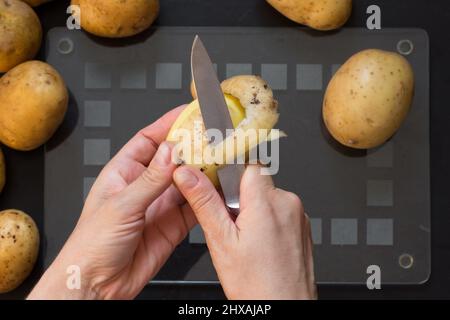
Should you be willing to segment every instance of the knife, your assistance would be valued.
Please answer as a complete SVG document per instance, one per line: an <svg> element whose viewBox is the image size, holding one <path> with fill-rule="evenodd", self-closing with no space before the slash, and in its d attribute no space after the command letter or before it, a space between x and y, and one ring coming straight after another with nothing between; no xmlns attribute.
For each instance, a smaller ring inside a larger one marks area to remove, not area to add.
<svg viewBox="0 0 450 320"><path fill-rule="evenodd" d="M227 129L234 129L230 114L215 70L206 49L198 35L194 40L191 55L191 64L192 76L196 89L202 116L206 130L213 129L219 130L224 138L226 137ZM226 204L229 210L232 214L239 215L239 209L240 183L245 168L243 164L228 164L218 171L218 176Z"/></svg>

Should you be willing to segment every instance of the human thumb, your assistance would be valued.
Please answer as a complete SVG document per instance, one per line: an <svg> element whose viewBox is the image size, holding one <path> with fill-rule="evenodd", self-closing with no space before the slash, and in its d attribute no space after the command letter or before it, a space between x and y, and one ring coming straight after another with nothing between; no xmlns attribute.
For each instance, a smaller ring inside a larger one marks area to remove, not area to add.
<svg viewBox="0 0 450 320"><path fill-rule="evenodd" d="M174 181L180 191L186 199L194 212L205 234L207 241L221 240L231 234L236 228L233 221L230 216L221 197L209 179L200 170L184 166L177 169L174 173Z"/></svg>

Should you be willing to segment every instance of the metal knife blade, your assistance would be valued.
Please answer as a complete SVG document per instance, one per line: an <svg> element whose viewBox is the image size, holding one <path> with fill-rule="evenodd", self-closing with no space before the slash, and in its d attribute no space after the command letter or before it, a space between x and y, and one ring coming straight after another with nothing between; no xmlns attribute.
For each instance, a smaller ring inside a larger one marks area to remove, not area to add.
<svg viewBox="0 0 450 320"><path fill-rule="evenodd" d="M210 58L200 38L196 36L192 47L191 60L192 77L195 85L200 106L201 112L206 129L216 129L220 131L225 139L227 129L234 129L230 114L223 95L217 75ZM243 164L230 164L219 170L218 175L226 203L231 212L237 215L239 210L240 181L245 168Z"/></svg>
<svg viewBox="0 0 450 320"><path fill-rule="evenodd" d="M191 56L191 67L193 80L195 84L196 89L202 115L206 129L213 129L219 129L225 139L226 129L233 129L233 126L229 112L223 95L217 75L210 58L202 42L198 36L196 36L193 44Z"/></svg>

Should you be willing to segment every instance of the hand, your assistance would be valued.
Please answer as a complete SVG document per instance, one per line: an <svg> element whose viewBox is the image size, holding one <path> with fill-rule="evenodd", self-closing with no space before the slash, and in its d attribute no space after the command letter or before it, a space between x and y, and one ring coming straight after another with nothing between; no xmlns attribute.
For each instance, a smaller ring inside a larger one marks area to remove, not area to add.
<svg viewBox="0 0 450 320"><path fill-rule="evenodd" d="M240 214L234 222L227 210L222 199L206 176L198 170L186 167L178 168L174 174L174 179L179 189L188 201L204 231L207 243L213 262L226 295L230 299L316 299L311 234L309 220L305 214L300 199L294 194L275 188L271 177L260 175L260 166L248 166L241 182L241 193Z"/></svg>
<svg viewBox="0 0 450 320"><path fill-rule="evenodd" d="M197 223L195 217L183 198L172 184L172 175L176 167L171 158L172 146L164 141L171 126L183 108L179 107L138 133L105 167L94 184L86 202L77 226L59 255L47 271L30 295L28 299L93 298L131 299L135 297L164 264L174 249L186 236L191 228ZM68 275L65 270L72 265L80 266L82 286L80 290L69 290L66 286Z"/></svg>

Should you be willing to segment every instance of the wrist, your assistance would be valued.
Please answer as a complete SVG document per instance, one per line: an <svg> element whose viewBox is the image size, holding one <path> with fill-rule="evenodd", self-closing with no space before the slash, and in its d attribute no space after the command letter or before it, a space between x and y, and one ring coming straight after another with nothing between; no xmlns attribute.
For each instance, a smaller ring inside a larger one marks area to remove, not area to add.
<svg viewBox="0 0 450 320"><path fill-rule="evenodd" d="M59 256L46 271L30 294L27 299L32 300L96 300L101 298L95 287L93 278L91 275L90 267L85 264L77 264L76 259L72 260L61 259Z"/></svg>

